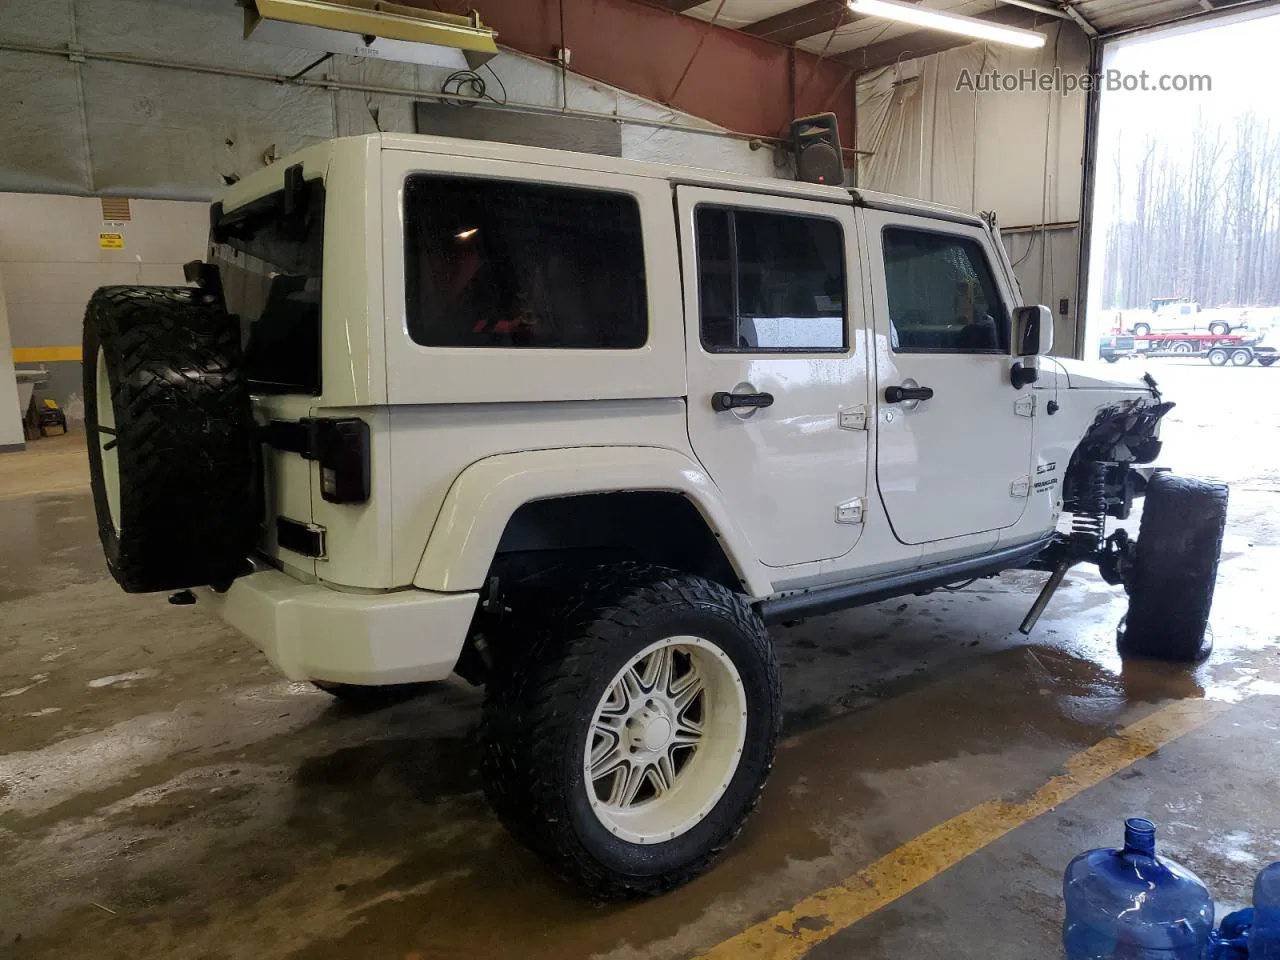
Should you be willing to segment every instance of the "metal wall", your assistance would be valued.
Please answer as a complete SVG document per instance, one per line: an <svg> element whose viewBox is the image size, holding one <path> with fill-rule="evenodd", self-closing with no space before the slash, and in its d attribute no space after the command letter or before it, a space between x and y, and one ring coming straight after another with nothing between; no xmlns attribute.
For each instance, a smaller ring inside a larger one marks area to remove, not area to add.
<svg viewBox="0 0 1280 960"><path fill-rule="evenodd" d="M260 168L266 156L280 156L319 139L384 130L412 132L414 99L437 97L450 70L336 56L294 82L287 81L323 53L243 40L242 10L230 0L5 0L0 5L0 130L0 190L199 199L211 198L226 178ZM504 53L491 62L512 104L631 117L643 125L623 125L624 157L687 162L738 172L773 175L771 151L751 151L745 141L717 136L712 125L528 58ZM655 128L661 122L708 129L706 134ZM501 85L485 70L489 94L502 100Z"/></svg>

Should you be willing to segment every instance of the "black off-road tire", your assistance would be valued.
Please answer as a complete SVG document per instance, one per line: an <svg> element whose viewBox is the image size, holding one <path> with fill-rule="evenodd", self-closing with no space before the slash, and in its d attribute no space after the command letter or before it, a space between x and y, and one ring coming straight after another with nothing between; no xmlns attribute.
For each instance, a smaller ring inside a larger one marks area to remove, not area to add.
<svg viewBox="0 0 1280 960"><path fill-rule="evenodd" d="M218 301L193 288L103 287L94 293L86 309L82 357L88 452L93 496L100 535L110 572L127 592L165 591L205 585L224 587L247 569L247 559L258 533L260 512L255 494L256 457L249 391L242 372L240 329ZM104 444L113 441L119 480L119 530L113 520L104 479ZM99 371L105 371L114 420L114 437L100 429Z"/></svg>
<svg viewBox="0 0 1280 960"><path fill-rule="evenodd" d="M1145 323L1136 323L1132 329L1132 334L1135 336L1148 336L1151 331L1150 325Z"/></svg>
<svg viewBox="0 0 1280 960"><path fill-rule="evenodd" d="M490 678L480 733L480 768L486 794L505 828L564 879L598 901L636 899L674 890L708 868L735 837L756 805L772 765L781 721L780 687L774 653L761 620L743 596L702 578L647 564L624 562L590 570L570 588L546 593L542 608L527 615L528 630L511 629ZM673 840L649 844L635 844L613 835L592 810L582 761L595 709L615 676L632 657L657 640L682 634L703 637L728 655L741 676L748 714L744 749L726 790L706 816Z"/></svg>
<svg viewBox="0 0 1280 960"><path fill-rule="evenodd" d="M1134 566L1128 582L1129 608L1119 640L1120 655L1180 662L1199 662L1211 653L1211 642L1206 636L1226 522L1229 491L1227 485L1160 472L1153 475L1146 491Z"/></svg>
<svg viewBox="0 0 1280 960"><path fill-rule="evenodd" d="M1224 322L1218 321L1209 325L1209 332L1216 336L1222 336L1229 335L1231 331L1231 326Z"/></svg>

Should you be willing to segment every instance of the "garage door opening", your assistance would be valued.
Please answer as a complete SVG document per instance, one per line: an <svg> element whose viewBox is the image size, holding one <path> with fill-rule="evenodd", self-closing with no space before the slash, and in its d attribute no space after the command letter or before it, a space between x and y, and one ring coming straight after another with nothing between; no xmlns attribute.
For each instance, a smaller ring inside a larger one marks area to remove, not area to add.
<svg viewBox="0 0 1280 960"><path fill-rule="evenodd" d="M1120 362L1132 356L1245 365L1263 357L1252 345L1280 338L1280 103L1272 96L1271 63L1280 40L1280 17L1274 6L1248 14L1111 41L1104 48L1093 189L1084 357Z"/></svg>

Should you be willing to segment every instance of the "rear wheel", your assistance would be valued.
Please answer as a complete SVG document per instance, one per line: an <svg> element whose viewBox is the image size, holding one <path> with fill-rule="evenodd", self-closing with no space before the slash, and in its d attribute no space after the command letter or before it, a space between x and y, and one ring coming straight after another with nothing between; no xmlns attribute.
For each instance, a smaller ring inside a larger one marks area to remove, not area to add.
<svg viewBox="0 0 1280 960"><path fill-rule="evenodd" d="M1132 333L1136 336L1146 336L1150 334L1151 330L1150 326L1145 323L1138 323L1133 326Z"/></svg>
<svg viewBox="0 0 1280 960"><path fill-rule="evenodd" d="M1231 331L1230 325L1224 322L1215 322L1209 325L1209 330L1212 334L1222 336L1228 335Z"/></svg>
<svg viewBox="0 0 1280 960"><path fill-rule="evenodd" d="M638 898L671 890L705 870L733 839L756 804L772 764L780 722L780 695L775 658L763 625L744 597L704 579L645 564L626 563L597 568L531 620L525 637L511 636L490 677L481 735L481 768L487 795L506 828L564 878L601 899Z"/></svg>
<svg viewBox="0 0 1280 960"><path fill-rule="evenodd" d="M1226 364L1229 358L1228 352L1220 348L1215 348L1209 351L1207 357L1210 364L1216 366L1222 366Z"/></svg>
<svg viewBox="0 0 1280 960"><path fill-rule="evenodd" d="M1230 362L1235 366L1247 366L1253 362L1253 356L1252 352L1246 349L1238 349L1231 353Z"/></svg>
<svg viewBox="0 0 1280 960"><path fill-rule="evenodd" d="M1128 578L1129 608L1118 644L1122 655L1196 663L1208 655L1212 647L1205 635L1214 592L1226 519L1229 488L1223 484L1159 473L1153 475L1147 489L1133 569Z"/></svg>
<svg viewBox="0 0 1280 960"><path fill-rule="evenodd" d="M207 585L224 586L243 571L258 529L254 481L255 472L254 428L247 385L241 372L239 327L216 300L193 288L107 287L95 291L86 308L83 345L85 414L91 485L100 535L110 572L127 592L149 592Z"/></svg>
<svg viewBox="0 0 1280 960"><path fill-rule="evenodd" d="M1190 354L1194 352L1191 343L1184 341L1180 341L1173 344L1171 348L1171 352L1177 354Z"/></svg>

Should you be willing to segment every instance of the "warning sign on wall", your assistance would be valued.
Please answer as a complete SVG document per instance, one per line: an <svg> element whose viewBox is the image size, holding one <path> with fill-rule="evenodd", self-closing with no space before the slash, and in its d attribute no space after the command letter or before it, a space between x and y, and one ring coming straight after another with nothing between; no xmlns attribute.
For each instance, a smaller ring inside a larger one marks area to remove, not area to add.
<svg viewBox="0 0 1280 960"><path fill-rule="evenodd" d="M122 250L125 248L124 237L122 233L109 233L103 232L99 234L99 244L101 249L116 250Z"/></svg>

